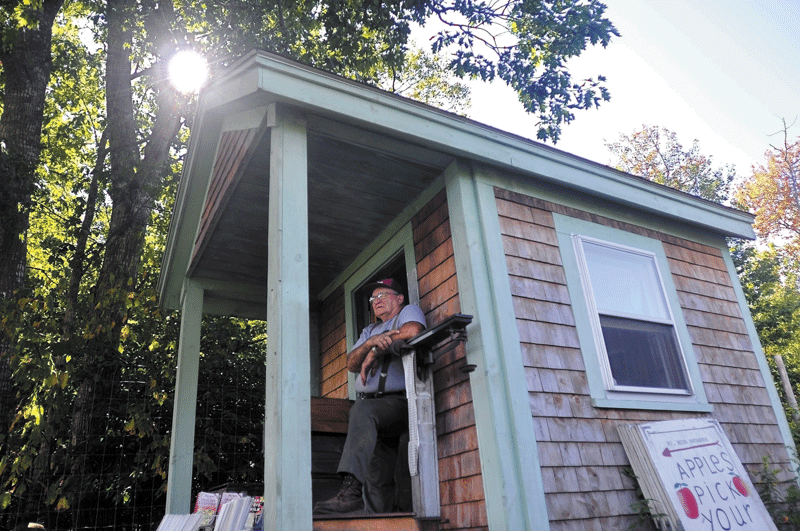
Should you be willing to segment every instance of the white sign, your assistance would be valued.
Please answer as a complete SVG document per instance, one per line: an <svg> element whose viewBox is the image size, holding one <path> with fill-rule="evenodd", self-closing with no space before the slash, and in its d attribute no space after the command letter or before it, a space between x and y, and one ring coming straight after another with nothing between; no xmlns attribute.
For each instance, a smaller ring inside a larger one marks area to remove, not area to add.
<svg viewBox="0 0 800 531"><path fill-rule="evenodd" d="M778 531L717 420L711 419L686 419L624 427L630 436L636 433L638 439L643 445L652 465L638 470L634 461L644 461L643 456L632 457L636 452L629 451L630 437L622 436L635 471L640 478L654 470L660 480L663 501L670 500L672 521L677 518L685 531Z"/></svg>

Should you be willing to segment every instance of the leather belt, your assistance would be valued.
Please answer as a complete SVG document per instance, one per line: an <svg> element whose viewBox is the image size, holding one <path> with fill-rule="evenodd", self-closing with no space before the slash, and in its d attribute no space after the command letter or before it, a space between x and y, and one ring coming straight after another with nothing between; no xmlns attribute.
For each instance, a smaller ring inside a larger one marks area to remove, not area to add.
<svg viewBox="0 0 800 531"><path fill-rule="evenodd" d="M380 398L388 396L397 396L402 395L404 398L406 394L405 389L400 391L386 392L378 392L372 393L360 392L356 394L357 398L362 399L369 399Z"/></svg>

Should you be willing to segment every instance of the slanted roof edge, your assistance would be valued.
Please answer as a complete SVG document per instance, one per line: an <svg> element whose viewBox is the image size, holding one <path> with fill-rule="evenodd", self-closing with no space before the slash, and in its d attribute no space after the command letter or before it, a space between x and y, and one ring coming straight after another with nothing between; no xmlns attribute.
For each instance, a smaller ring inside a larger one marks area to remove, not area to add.
<svg viewBox="0 0 800 531"><path fill-rule="evenodd" d="M753 216L746 212L712 202L641 178L561 150L374 87L311 67L272 53L254 50L230 68L229 72L209 87L209 99L221 104L259 90L270 94L276 99L378 130L441 150L463 158L477 160L579 191L699 225L726 236L753 239L755 235L752 229ZM245 94L232 89L232 85L245 88ZM643 201L649 194L651 201Z"/></svg>
<svg viewBox="0 0 800 531"><path fill-rule="evenodd" d="M193 136L205 137L202 148L209 149L208 127L219 129L219 111L256 94L259 106L271 101L280 101L355 125L431 147L464 159L482 162L508 171L518 179L538 179L582 193L684 221L726 236L750 239L755 237L752 227L754 215L696 197L537 142L425 104L311 67L269 52L253 50L229 67L225 73L206 87L200 97ZM158 287L162 300L168 292L174 295L181 288L168 285L179 280L171 270L179 253L176 246L183 236L187 204L192 203L193 189L205 181L195 183L196 159L202 155L197 137L189 147L167 240Z"/></svg>

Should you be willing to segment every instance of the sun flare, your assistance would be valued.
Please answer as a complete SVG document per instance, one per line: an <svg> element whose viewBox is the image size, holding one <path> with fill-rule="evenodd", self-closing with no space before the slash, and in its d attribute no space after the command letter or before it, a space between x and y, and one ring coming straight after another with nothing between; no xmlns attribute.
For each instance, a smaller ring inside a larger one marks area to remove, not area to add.
<svg viewBox="0 0 800 531"><path fill-rule="evenodd" d="M179 91L186 94L197 92L205 82L208 76L208 69L207 64L203 56L197 52L192 50L183 50L176 53L170 61L169 66L169 79L173 86Z"/></svg>

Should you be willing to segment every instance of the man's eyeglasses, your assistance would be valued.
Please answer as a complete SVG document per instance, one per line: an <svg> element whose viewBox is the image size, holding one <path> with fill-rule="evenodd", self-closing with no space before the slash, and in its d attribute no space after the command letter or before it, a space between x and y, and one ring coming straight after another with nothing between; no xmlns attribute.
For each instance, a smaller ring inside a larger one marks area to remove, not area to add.
<svg viewBox="0 0 800 531"><path fill-rule="evenodd" d="M375 302L377 300L383 300L385 297L390 296L394 296L399 295L396 293L383 292L369 298L369 303L371 304Z"/></svg>

